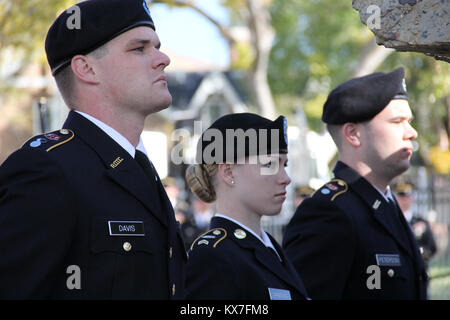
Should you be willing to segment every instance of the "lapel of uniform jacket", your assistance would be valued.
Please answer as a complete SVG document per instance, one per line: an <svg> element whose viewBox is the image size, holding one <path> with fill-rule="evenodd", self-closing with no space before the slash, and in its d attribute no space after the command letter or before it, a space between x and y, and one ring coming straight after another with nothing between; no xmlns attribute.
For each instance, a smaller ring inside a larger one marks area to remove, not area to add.
<svg viewBox="0 0 450 320"><path fill-rule="evenodd" d="M415 258L416 259L418 268L417 268L419 272L425 269L425 267L423 259L418 247L417 240L416 240L410 225L405 218L405 217L402 211L399 216L401 224L402 224L407 231L408 239L410 244L413 251L412 254ZM397 200L394 195L394 197L398 210L401 210L398 204Z"/></svg>
<svg viewBox="0 0 450 320"><path fill-rule="evenodd" d="M167 226L167 216L161 209L161 201L159 196L157 190L151 191L154 189L145 173L135 160L118 144L103 131L90 121L82 116L71 110L63 128L72 129L76 136L83 140L98 155L105 165L106 173L114 182L118 184L136 198L160 221Z"/></svg>
<svg viewBox="0 0 450 320"><path fill-rule="evenodd" d="M347 182L352 191L358 195L363 202L369 207L373 217L394 240L412 257L411 246L403 241L403 237L397 235L395 230L389 221L390 221L386 215L394 213L389 212L390 208L389 204L384 198L370 183L351 168L341 162L338 162L334 170L335 176Z"/></svg>
<svg viewBox="0 0 450 320"><path fill-rule="evenodd" d="M211 222L211 227L217 227L219 226L226 229L229 235L239 246L252 252L259 263L287 284L294 287L303 295L304 293L294 277L290 275L287 269L283 267L282 263L279 260L275 253L272 253L270 248L265 247L263 243L252 234L238 225L229 220L218 217L214 217ZM245 238L240 239L235 236L235 230L239 229L244 230L246 234ZM282 255L279 255L284 259L286 258ZM271 238L272 242L276 241L272 238ZM278 253L279 251L277 247Z"/></svg>
<svg viewBox="0 0 450 320"><path fill-rule="evenodd" d="M267 233L267 234L272 242L272 243L276 249L282 260L282 263L286 269L289 275L292 278L291 283L293 283L298 291L306 298L307 298L307 294L306 289L298 273L290 261L285 255L283 250L278 243L271 235Z"/></svg>
<svg viewBox="0 0 450 320"><path fill-rule="evenodd" d="M184 248L184 242L182 233L179 222L176 219L174 210L169 198L158 174L155 169L155 174L157 175L157 179L156 184L158 188L160 199L161 206L163 206L165 210L164 210L167 214L169 229L169 239L174 239L176 234L181 244L181 247ZM172 227L175 226L175 228ZM186 254L186 252L183 253Z"/></svg>

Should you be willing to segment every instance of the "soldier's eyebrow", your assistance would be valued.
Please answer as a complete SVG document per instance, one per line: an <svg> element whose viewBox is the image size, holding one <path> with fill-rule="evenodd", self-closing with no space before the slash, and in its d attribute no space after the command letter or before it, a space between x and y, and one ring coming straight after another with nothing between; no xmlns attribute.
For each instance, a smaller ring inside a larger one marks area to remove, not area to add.
<svg viewBox="0 0 450 320"><path fill-rule="evenodd" d="M399 115L400 116L395 116L391 118L391 121L399 121L408 120L406 121L411 122L414 118L414 116L413 115L409 116L405 116Z"/></svg>
<svg viewBox="0 0 450 320"><path fill-rule="evenodd" d="M144 46L152 43L153 42L149 39L143 39L138 38L130 40L127 44L129 46L137 46L139 45ZM161 45L161 42L159 41L158 40L155 44L155 48L160 49Z"/></svg>

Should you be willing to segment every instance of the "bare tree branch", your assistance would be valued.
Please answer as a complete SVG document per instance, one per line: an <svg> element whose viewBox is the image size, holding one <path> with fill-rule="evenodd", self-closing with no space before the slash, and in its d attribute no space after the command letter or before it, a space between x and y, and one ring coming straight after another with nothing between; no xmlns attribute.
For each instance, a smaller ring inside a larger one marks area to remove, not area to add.
<svg viewBox="0 0 450 320"><path fill-rule="evenodd" d="M365 45L363 49L358 62L356 66L353 71L352 77L360 77L374 72L377 67L382 64L382 63L391 53L396 51L393 49L388 49L383 46L378 45L375 40L374 36L371 41Z"/></svg>
<svg viewBox="0 0 450 320"><path fill-rule="evenodd" d="M190 1L172 0L154 0L150 3L154 4L158 4L156 3L163 4L172 5L178 7L187 7L192 9L198 13L212 23L229 43L230 47L236 42L236 40L227 28L202 9L194 4L194 3Z"/></svg>
<svg viewBox="0 0 450 320"><path fill-rule="evenodd" d="M276 114L275 110L275 106L270 88L267 80L267 76L270 52L273 44L273 40L275 36L275 32L271 24L269 15L264 5L263 1L257 0L247 0L248 14L248 21L247 23L253 36L252 40L255 53L255 60L253 64L251 81L254 88L256 103L263 116L274 120Z"/></svg>
<svg viewBox="0 0 450 320"><path fill-rule="evenodd" d="M256 56L255 60L249 73L249 77L256 106L260 113L265 117L273 119L275 116L275 106L269 85L267 79L267 72L270 52L275 34L274 30L271 24L270 17L266 9L264 1L260 0L247 0L242 9L246 21L246 25L249 29L252 36L252 40L251 44ZM202 9L195 5L193 1L185 0L156 0L151 2L153 4L157 3L193 9L213 24L219 31L228 42L231 49L238 41L228 29Z"/></svg>

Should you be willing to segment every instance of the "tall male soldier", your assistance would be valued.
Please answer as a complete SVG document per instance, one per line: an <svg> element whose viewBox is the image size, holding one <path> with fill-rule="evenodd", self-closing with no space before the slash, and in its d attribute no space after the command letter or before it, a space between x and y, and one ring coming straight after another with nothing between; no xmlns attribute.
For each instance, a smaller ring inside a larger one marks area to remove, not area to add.
<svg viewBox="0 0 450 320"><path fill-rule="evenodd" d="M331 92L324 106L322 119L338 147L339 161L334 169L335 178L326 184L298 207L285 232L284 246L288 255L302 278L312 299L425 299L427 278L421 256L411 231L389 189L390 181L408 169L413 149L412 141L417 137L417 133L411 126L412 115L408 102L403 67L388 73L376 73L359 78L352 79L340 85Z"/></svg>
<svg viewBox="0 0 450 320"><path fill-rule="evenodd" d="M157 174L147 157L140 137L146 116L168 107L171 102L164 71L171 60L159 50L160 42L145 1L141 0L89 0L77 4L79 11L67 10L58 17L48 32L46 46L48 62L64 100L71 110L65 123L63 129L32 138L6 160L0 168L0 290L0 299L183 299L186 256L181 235L172 208ZM69 28L74 12L79 12L80 28Z"/></svg>

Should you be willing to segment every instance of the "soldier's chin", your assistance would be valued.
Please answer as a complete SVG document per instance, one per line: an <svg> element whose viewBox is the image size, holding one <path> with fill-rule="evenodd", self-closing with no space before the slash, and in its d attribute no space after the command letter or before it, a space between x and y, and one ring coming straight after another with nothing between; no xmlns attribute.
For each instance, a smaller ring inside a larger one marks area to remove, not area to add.
<svg viewBox="0 0 450 320"><path fill-rule="evenodd" d="M279 208L275 208L272 210L266 210L263 215L266 216L274 216L278 215L281 211L282 207L280 206Z"/></svg>
<svg viewBox="0 0 450 320"><path fill-rule="evenodd" d="M172 101L172 97L169 92L168 95L163 99L161 99L161 100L154 109L152 113L158 112L162 110L166 109L171 105Z"/></svg>
<svg viewBox="0 0 450 320"><path fill-rule="evenodd" d="M407 171L410 167L410 162L409 158L399 162L397 166L398 170L398 175L402 174Z"/></svg>
<svg viewBox="0 0 450 320"><path fill-rule="evenodd" d="M162 109L165 109L169 107L172 103L172 96L168 90L167 93L162 102L161 101Z"/></svg>

